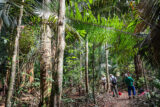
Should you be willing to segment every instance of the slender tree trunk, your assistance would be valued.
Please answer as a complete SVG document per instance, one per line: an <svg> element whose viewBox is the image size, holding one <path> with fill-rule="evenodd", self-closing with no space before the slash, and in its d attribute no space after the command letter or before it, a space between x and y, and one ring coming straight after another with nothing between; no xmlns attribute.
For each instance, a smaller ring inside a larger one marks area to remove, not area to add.
<svg viewBox="0 0 160 107"><path fill-rule="evenodd" d="M92 64L93 74L93 89L92 87L93 91L93 94L94 104L96 104L95 93L95 58L94 54L95 50L95 43L93 43L93 55L92 62L93 60Z"/></svg>
<svg viewBox="0 0 160 107"><path fill-rule="evenodd" d="M1 17L0 20L0 33L3 25L3 21Z"/></svg>
<svg viewBox="0 0 160 107"><path fill-rule="evenodd" d="M58 82L58 86L57 101L57 107L60 107L61 103L62 88L63 76L63 60L64 56L65 42L65 0L59 0L59 10L58 25L58 43L57 47L58 45L58 49L57 53L58 51L57 58L58 58L57 61L58 61L57 64L57 75L58 79L57 77Z"/></svg>
<svg viewBox="0 0 160 107"><path fill-rule="evenodd" d="M21 5L20 10L20 14L17 27L16 31L17 29L17 34L15 39L15 43L13 56L12 61L12 70L10 78L10 81L8 93L6 103L6 107L11 107L11 101L14 89L15 80L16 74L16 63L17 53L19 41L20 34L21 28L20 30L21 26L20 28L21 24L21 22L23 14L23 5ZM24 2L24 0L21 1Z"/></svg>
<svg viewBox="0 0 160 107"><path fill-rule="evenodd" d="M82 67L83 60L82 51L80 51L80 82L82 86L83 82L83 76L82 73L83 75L82 71L83 65Z"/></svg>
<svg viewBox="0 0 160 107"><path fill-rule="evenodd" d="M98 70L96 74L98 79L97 90L99 92L100 92L101 86L100 79L99 72L101 72L101 62L102 58L101 51L101 46L97 49L99 50L98 55L98 62L99 66Z"/></svg>
<svg viewBox="0 0 160 107"><path fill-rule="evenodd" d="M21 83L21 74L19 68L19 45L18 43L17 54L17 84L16 88L19 88Z"/></svg>
<svg viewBox="0 0 160 107"><path fill-rule="evenodd" d="M108 62L108 56L109 50L107 48L107 42L105 46L106 54L106 68L107 80L107 92L109 92L111 88L110 85L110 79L109 75Z"/></svg>
<svg viewBox="0 0 160 107"><path fill-rule="evenodd" d="M85 79L86 91L87 95L89 93L89 89L88 76L88 38L86 37L85 50Z"/></svg>
<svg viewBox="0 0 160 107"><path fill-rule="evenodd" d="M59 10L58 25L58 33L57 37L58 35L57 46L56 56L57 62L56 60L55 66L56 70L54 74L55 79L56 79L54 83L54 86L51 87L55 89L52 90L54 90L54 94L53 98L55 99L51 100L55 103L54 104L49 106L54 107L60 107L61 105L61 100L62 90L63 74L63 60L64 56L65 42L65 0L59 0Z"/></svg>
<svg viewBox="0 0 160 107"><path fill-rule="evenodd" d="M57 48L55 39L53 39L52 48L52 80L54 80L52 83L52 87L50 99L50 107L56 107L56 101L57 103L56 98L57 98L56 93L58 89L57 82L57 61L56 54Z"/></svg>
<svg viewBox="0 0 160 107"><path fill-rule="evenodd" d="M83 82L83 74L82 70L83 66L82 67L83 62L83 58L81 48L80 49L80 58L79 56L80 62L80 66L79 64L80 68L80 77L79 90L79 95L81 95L82 88ZM81 47L81 46L80 45L80 47Z"/></svg>
<svg viewBox="0 0 160 107"><path fill-rule="evenodd" d="M49 26L48 24L47 26L47 19L43 18L47 16L42 16L42 24L41 31L42 29L41 40L41 56L40 60L41 78L40 87L41 85L40 91L41 93L40 106L47 106L49 103L49 97L50 95L49 88L51 88L49 83L51 82L47 81L50 79L47 79L51 77L52 76L48 74L51 72L51 37L52 35L51 30ZM43 5L48 5L50 2L50 0L43 0ZM45 6L42 7L45 8Z"/></svg>

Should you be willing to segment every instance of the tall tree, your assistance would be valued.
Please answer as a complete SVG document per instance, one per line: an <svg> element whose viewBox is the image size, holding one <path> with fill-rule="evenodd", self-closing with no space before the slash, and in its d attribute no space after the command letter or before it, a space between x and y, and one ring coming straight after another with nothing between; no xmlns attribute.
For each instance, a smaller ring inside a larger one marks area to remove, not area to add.
<svg viewBox="0 0 160 107"><path fill-rule="evenodd" d="M93 94L94 104L96 104L95 93L95 43L93 43L93 51L92 55L93 53L92 59L93 63L92 61L92 68L93 72L92 70L93 74L92 72L93 78L93 87L92 85Z"/></svg>
<svg viewBox="0 0 160 107"><path fill-rule="evenodd" d="M15 40L14 51L12 59L12 64L11 73L9 87L8 93L6 101L6 107L11 107L11 101L14 89L15 80L16 76L16 63L18 48L19 40L21 29L21 25L23 13L23 5L21 5L20 8L20 12L19 16L18 23L16 30L17 32ZM24 2L24 0L21 1Z"/></svg>
<svg viewBox="0 0 160 107"><path fill-rule="evenodd" d="M50 106L53 107L60 107L61 105L61 101L62 89L63 73L63 60L64 56L65 42L65 0L59 0L59 7L58 22L58 34L57 43L56 58L56 63L55 61L56 65L55 63L54 66L56 69L55 73L54 74L55 79L54 77L54 79L55 81L53 86L52 86L54 93L53 99L50 99L52 100L50 101L55 103L51 103Z"/></svg>
<svg viewBox="0 0 160 107"><path fill-rule="evenodd" d="M88 76L88 38L86 36L85 47L85 79L86 93L88 94L89 93L89 89Z"/></svg>
<svg viewBox="0 0 160 107"><path fill-rule="evenodd" d="M109 50L107 48L108 44L107 46L107 42L105 46L106 54L106 68L107 80L107 91L108 93L111 88L110 87L110 79L109 75L108 62L108 56Z"/></svg>
<svg viewBox="0 0 160 107"><path fill-rule="evenodd" d="M41 86L40 90L41 94L40 105L42 106L46 106L48 104L49 98L49 88L52 88L50 87L49 86L49 81L47 80L49 77L49 73L51 70L51 39L52 33L50 27L47 23L48 22L48 18L49 18L47 13L47 11L45 15L45 12L42 17L41 35L41 54L40 61L41 79L40 86ZM43 6L44 10L48 11L49 13L49 8L48 6L51 1L49 0L43 0Z"/></svg>
<svg viewBox="0 0 160 107"><path fill-rule="evenodd" d="M82 67L83 67L83 55L82 55L82 51L80 50L80 84L82 85L83 84L83 72L82 72ZM81 48L80 48L81 49Z"/></svg>

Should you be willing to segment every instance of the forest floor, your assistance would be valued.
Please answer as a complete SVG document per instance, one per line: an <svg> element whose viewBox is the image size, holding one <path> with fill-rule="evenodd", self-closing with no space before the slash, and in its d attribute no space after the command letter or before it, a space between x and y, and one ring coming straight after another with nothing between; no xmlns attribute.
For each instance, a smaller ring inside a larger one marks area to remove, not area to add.
<svg viewBox="0 0 160 107"><path fill-rule="evenodd" d="M141 96L138 95L134 98L129 99L128 94L128 92L126 91L122 91L122 93L118 98L116 97L112 97L112 93L106 94L108 93L101 94L98 96L97 96L96 100L97 98L97 103L98 107L149 107L149 103L145 103L146 99L145 100L145 95Z"/></svg>
<svg viewBox="0 0 160 107"><path fill-rule="evenodd" d="M79 96L78 93L67 97L68 98L72 99L73 102L67 102L69 103L63 102L63 107L148 107L150 106L146 103L143 102L147 101L145 99L145 95L141 96L137 95L136 98L133 98L129 99L128 94L128 92L126 91L121 91L121 95L117 98L112 96L112 92L108 93L106 93L102 92L98 94L96 92L96 104L93 103L93 99L89 101L88 105L86 102L85 96Z"/></svg>
<svg viewBox="0 0 160 107"><path fill-rule="evenodd" d="M149 107L148 105L144 105L144 103L140 103L138 102L142 101L144 102L143 98L139 96L135 96L137 97L133 99L133 98L130 99L129 100L128 95L127 91L121 91L122 94L117 98L118 97L113 97L111 92L109 93L102 93L96 94L96 104L93 103L93 100L89 100L88 102L90 103L86 103L86 96L79 96L78 92L76 92L76 93L66 97L67 100L64 101L64 98L62 102L62 107ZM32 96L27 95L27 97L25 94L25 98L24 95L20 100L24 102L19 105L16 106L18 107L22 107L20 106L24 104L24 103L28 105L26 107L37 107L38 103L36 100L36 104L34 101L33 103L33 99L35 99L37 98ZM0 107L5 107L4 100L0 102ZM28 101L27 100L23 100L25 99L23 98L28 99ZM26 103L28 102L28 104ZM32 98L29 98L30 97Z"/></svg>
<svg viewBox="0 0 160 107"><path fill-rule="evenodd" d="M120 98L114 97L111 102L110 100L109 102L107 101L106 101L104 106L101 107L133 107L132 103L133 99L129 99L128 97L128 93L124 91L124 93L123 91L121 96L118 97Z"/></svg>

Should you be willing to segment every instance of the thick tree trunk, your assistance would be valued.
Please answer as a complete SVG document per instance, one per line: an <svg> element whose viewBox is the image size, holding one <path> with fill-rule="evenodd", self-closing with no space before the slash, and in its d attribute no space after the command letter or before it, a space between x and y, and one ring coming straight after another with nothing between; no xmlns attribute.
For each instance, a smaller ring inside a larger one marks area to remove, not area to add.
<svg viewBox="0 0 160 107"><path fill-rule="evenodd" d="M45 105L49 102L47 102L49 99L49 81L46 80L49 78L49 75L48 75L51 70L51 30L49 26L44 24L42 27L42 30L43 34L42 32L41 45L41 57L40 61L41 77L41 103L40 101L41 106L44 105Z"/></svg>
<svg viewBox="0 0 160 107"><path fill-rule="evenodd" d="M88 38L86 37L85 50L85 79L86 93L88 94L89 93L89 89L88 76Z"/></svg>
<svg viewBox="0 0 160 107"><path fill-rule="evenodd" d="M23 5L21 5L20 10L20 14L17 27L17 34L15 39L15 43L13 56L12 61L12 70L10 78L10 81L8 93L6 103L6 107L11 107L11 101L14 89L15 80L16 74L16 63L17 53L19 41L20 34L21 28L20 30L21 26L20 28L21 24L21 22L23 14ZM24 2L24 0L21 1Z"/></svg>
<svg viewBox="0 0 160 107"><path fill-rule="evenodd" d="M143 63L142 61L142 65L143 71L142 69L144 80L146 86L146 90L150 90L149 89L146 76L146 71L144 67Z"/></svg>
<svg viewBox="0 0 160 107"><path fill-rule="evenodd" d="M107 92L109 92L111 88L110 85L110 79L109 75L108 62L108 56L109 50L107 48L107 42L105 46L106 54L106 68L107 80Z"/></svg>
<svg viewBox="0 0 160 107"><path fill-rule="evenodd" d="M144 78L145 83L146 87L146 90L148 90L148 86L146 76L145 72L146 74L146 71L143 65L143 63L141 59L140 55L136 55L138 56L135 56L134 60L135 66L135 70L137 82L139 79L139 77L143 76ZM136 83L136 85L137 85L137 84Z"/></svg>
<svg viewBox="0 0 160 107"><path fill-rule="evenodd" d="M50 25L43 24L42 27L41 43L41 57L40 61L41 77L41 103L40 101L41 106L44 105L45 105L49 102L47 102L49 99L49 81L46 80L49 78L49 73L51 70L51 30L49 26Z"/></svg>
<svg viewBox="0 0 160 107"><path fill-rule="evenodd" d="M141 77L143 72L142 62L140 58L140 55L136 55L134 59L135 66L136 80L139 80L139 77Z"/></svg>
<svg viewBox="0 0 160 107"><path fill-rule="evenodd" d="M47 19L45 19L46 15L45 17L46 14L45 13L43 17L42 15L42 24L41 31L42 29L41 40L41 55L40 62L41 78L40 87L41 85L40 91L41 95L40 98L41 96L40 102L40 106L47 106L49 103L49 97L50 95L49 88L51 88L50 86L50 82L48 81L51 76L51 75L48 74L51 72L51 39L52 33L50 28L48 24L47 26ZM43 0L43 5L48 5L51 1L49 0ZM45 6L42 7L45 8Z"/></svg>

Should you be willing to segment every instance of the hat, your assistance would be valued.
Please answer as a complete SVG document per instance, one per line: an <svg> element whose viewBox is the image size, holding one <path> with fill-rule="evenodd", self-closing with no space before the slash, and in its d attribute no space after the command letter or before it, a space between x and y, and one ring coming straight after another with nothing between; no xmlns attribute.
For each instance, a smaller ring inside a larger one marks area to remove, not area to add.
<svg viewBox="0 0 160 107"><path fill-rule="evenodd" d="M126 72L125 77L128 77L128 74Z"/></svg>

